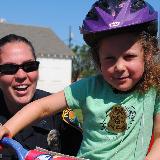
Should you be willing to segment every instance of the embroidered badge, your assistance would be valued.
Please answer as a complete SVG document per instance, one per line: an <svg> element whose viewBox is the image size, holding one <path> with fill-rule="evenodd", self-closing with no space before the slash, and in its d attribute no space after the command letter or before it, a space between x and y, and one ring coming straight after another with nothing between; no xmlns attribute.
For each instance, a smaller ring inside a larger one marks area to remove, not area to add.
<svg viewBox="0 0 160 160"><path fill-rule="evenodd" d="M107 129L113 132L117 133L124 132L127 128L127 122L126 124L127 115L125 109L120 105L115 105L114 107L113 105L111 112L109 114L109 118L110 118L108 123L107 125Z"/></svg>
<svg viewBox="0 0 160 160"><path fill-rule="evenodd" d="M77 117L72 109L66 108L68 109L63 110L63 114L62 115L63 121L64 121L70 125L81 131L82 131L81 125L78 119L78 117Z"/></svg>

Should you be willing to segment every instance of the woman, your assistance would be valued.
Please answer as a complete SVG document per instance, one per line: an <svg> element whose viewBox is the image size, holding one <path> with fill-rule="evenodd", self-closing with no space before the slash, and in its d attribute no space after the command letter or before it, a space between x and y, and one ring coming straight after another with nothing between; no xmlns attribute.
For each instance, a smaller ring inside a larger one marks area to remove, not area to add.
<svg viewBox="0 0 160 160"><path fill-rule="evenodd" d="M0 39L0 71L1 69L0 78L0 123L4 124L11 117L25 105L37 99L50 95L48 92L36 89L38 78L38 71L39 63L36 59L35 51L30 41L23 37L14 34L10 34ZM62 118L62 112L49 117L43 119L32 124L24 129L18 134L13 138L22 144L25 148L29 149L33 149L37 146L46 149L63 153L63 154L76 155L80 145L82 137L81 131L77 128L71 125L68 116L68 123L64 122ZM5 149L0 155L3 160L16 159L15 154L11 151L9 149ZM52 133L48 137L48 132ZM47 143L47 136L49 141ZM69 137L72 137L72 142L71 140Z"/></svg>

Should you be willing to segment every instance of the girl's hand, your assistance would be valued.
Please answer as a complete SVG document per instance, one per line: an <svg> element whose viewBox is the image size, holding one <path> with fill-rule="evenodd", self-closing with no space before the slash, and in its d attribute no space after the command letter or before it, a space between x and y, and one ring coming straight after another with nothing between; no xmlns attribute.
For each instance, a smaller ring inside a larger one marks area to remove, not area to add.
<svg viewBox="0 0 160 160"><path fill-rule="evenodd" d="M8 137L12 137L10 132L4 125L0 124L0 138L1 140L4 136Z"/></svg>
<svg viewBox="0 0 160 160"><path fill-rule="evenodd" d="M8 137L12 137L10 131L4 126L0 123L0 138L1 140L4 136ZM0 150L4 149L3 148L3 145L1 143L0 145Z"/></svg>

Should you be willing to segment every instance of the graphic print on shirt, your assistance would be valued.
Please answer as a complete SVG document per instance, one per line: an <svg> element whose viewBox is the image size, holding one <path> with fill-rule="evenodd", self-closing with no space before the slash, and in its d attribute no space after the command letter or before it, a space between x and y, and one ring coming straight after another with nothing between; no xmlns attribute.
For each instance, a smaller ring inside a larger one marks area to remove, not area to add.
<svg viewBox="0 0 160 160"><path fill-rule="evenodd" d="M111 135L113 136L109 136L108 140L113 140L117 138L118 134L123 134L126 130L130 128L134 121L136 114L135 108L133 106L129 107L123 106L119 104L113 105L110 111L106 111L106 117L100 125L101 125L101 130L105 130L107 133L107 135Z"/></svg>
<svg viewBox="0 0 160 160"><path fill-rule="evenodd" d="M109 114L109 121L107 125L107 129L112 132L117 133L124 132L127 128L127 121L126 123L127 115L125 110L122 106L118 105L114 105L116 106L113 106L111 112Z"/></svg>

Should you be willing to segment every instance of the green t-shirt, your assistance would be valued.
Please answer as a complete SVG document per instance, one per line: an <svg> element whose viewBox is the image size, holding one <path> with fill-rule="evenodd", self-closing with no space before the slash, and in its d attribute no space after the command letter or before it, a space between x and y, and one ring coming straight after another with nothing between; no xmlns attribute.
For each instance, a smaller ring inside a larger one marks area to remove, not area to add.
<svg viewBox="0 0 160 160"><path fill-rule="evenodd" d="M64 90L68 106L73 109L78 108L82 109L83 117L83 140L79 152L78 156L81 157L87 158L91 160L144 160L149 144L152 132L153 122L153 117L154 113L160 112L160 102L156 98L156 91L152 89L142 96L135 92L129 93L115 93L111 87L104 80L100 74L96 76L92 77L81 80L72 84Z"/></svg>

